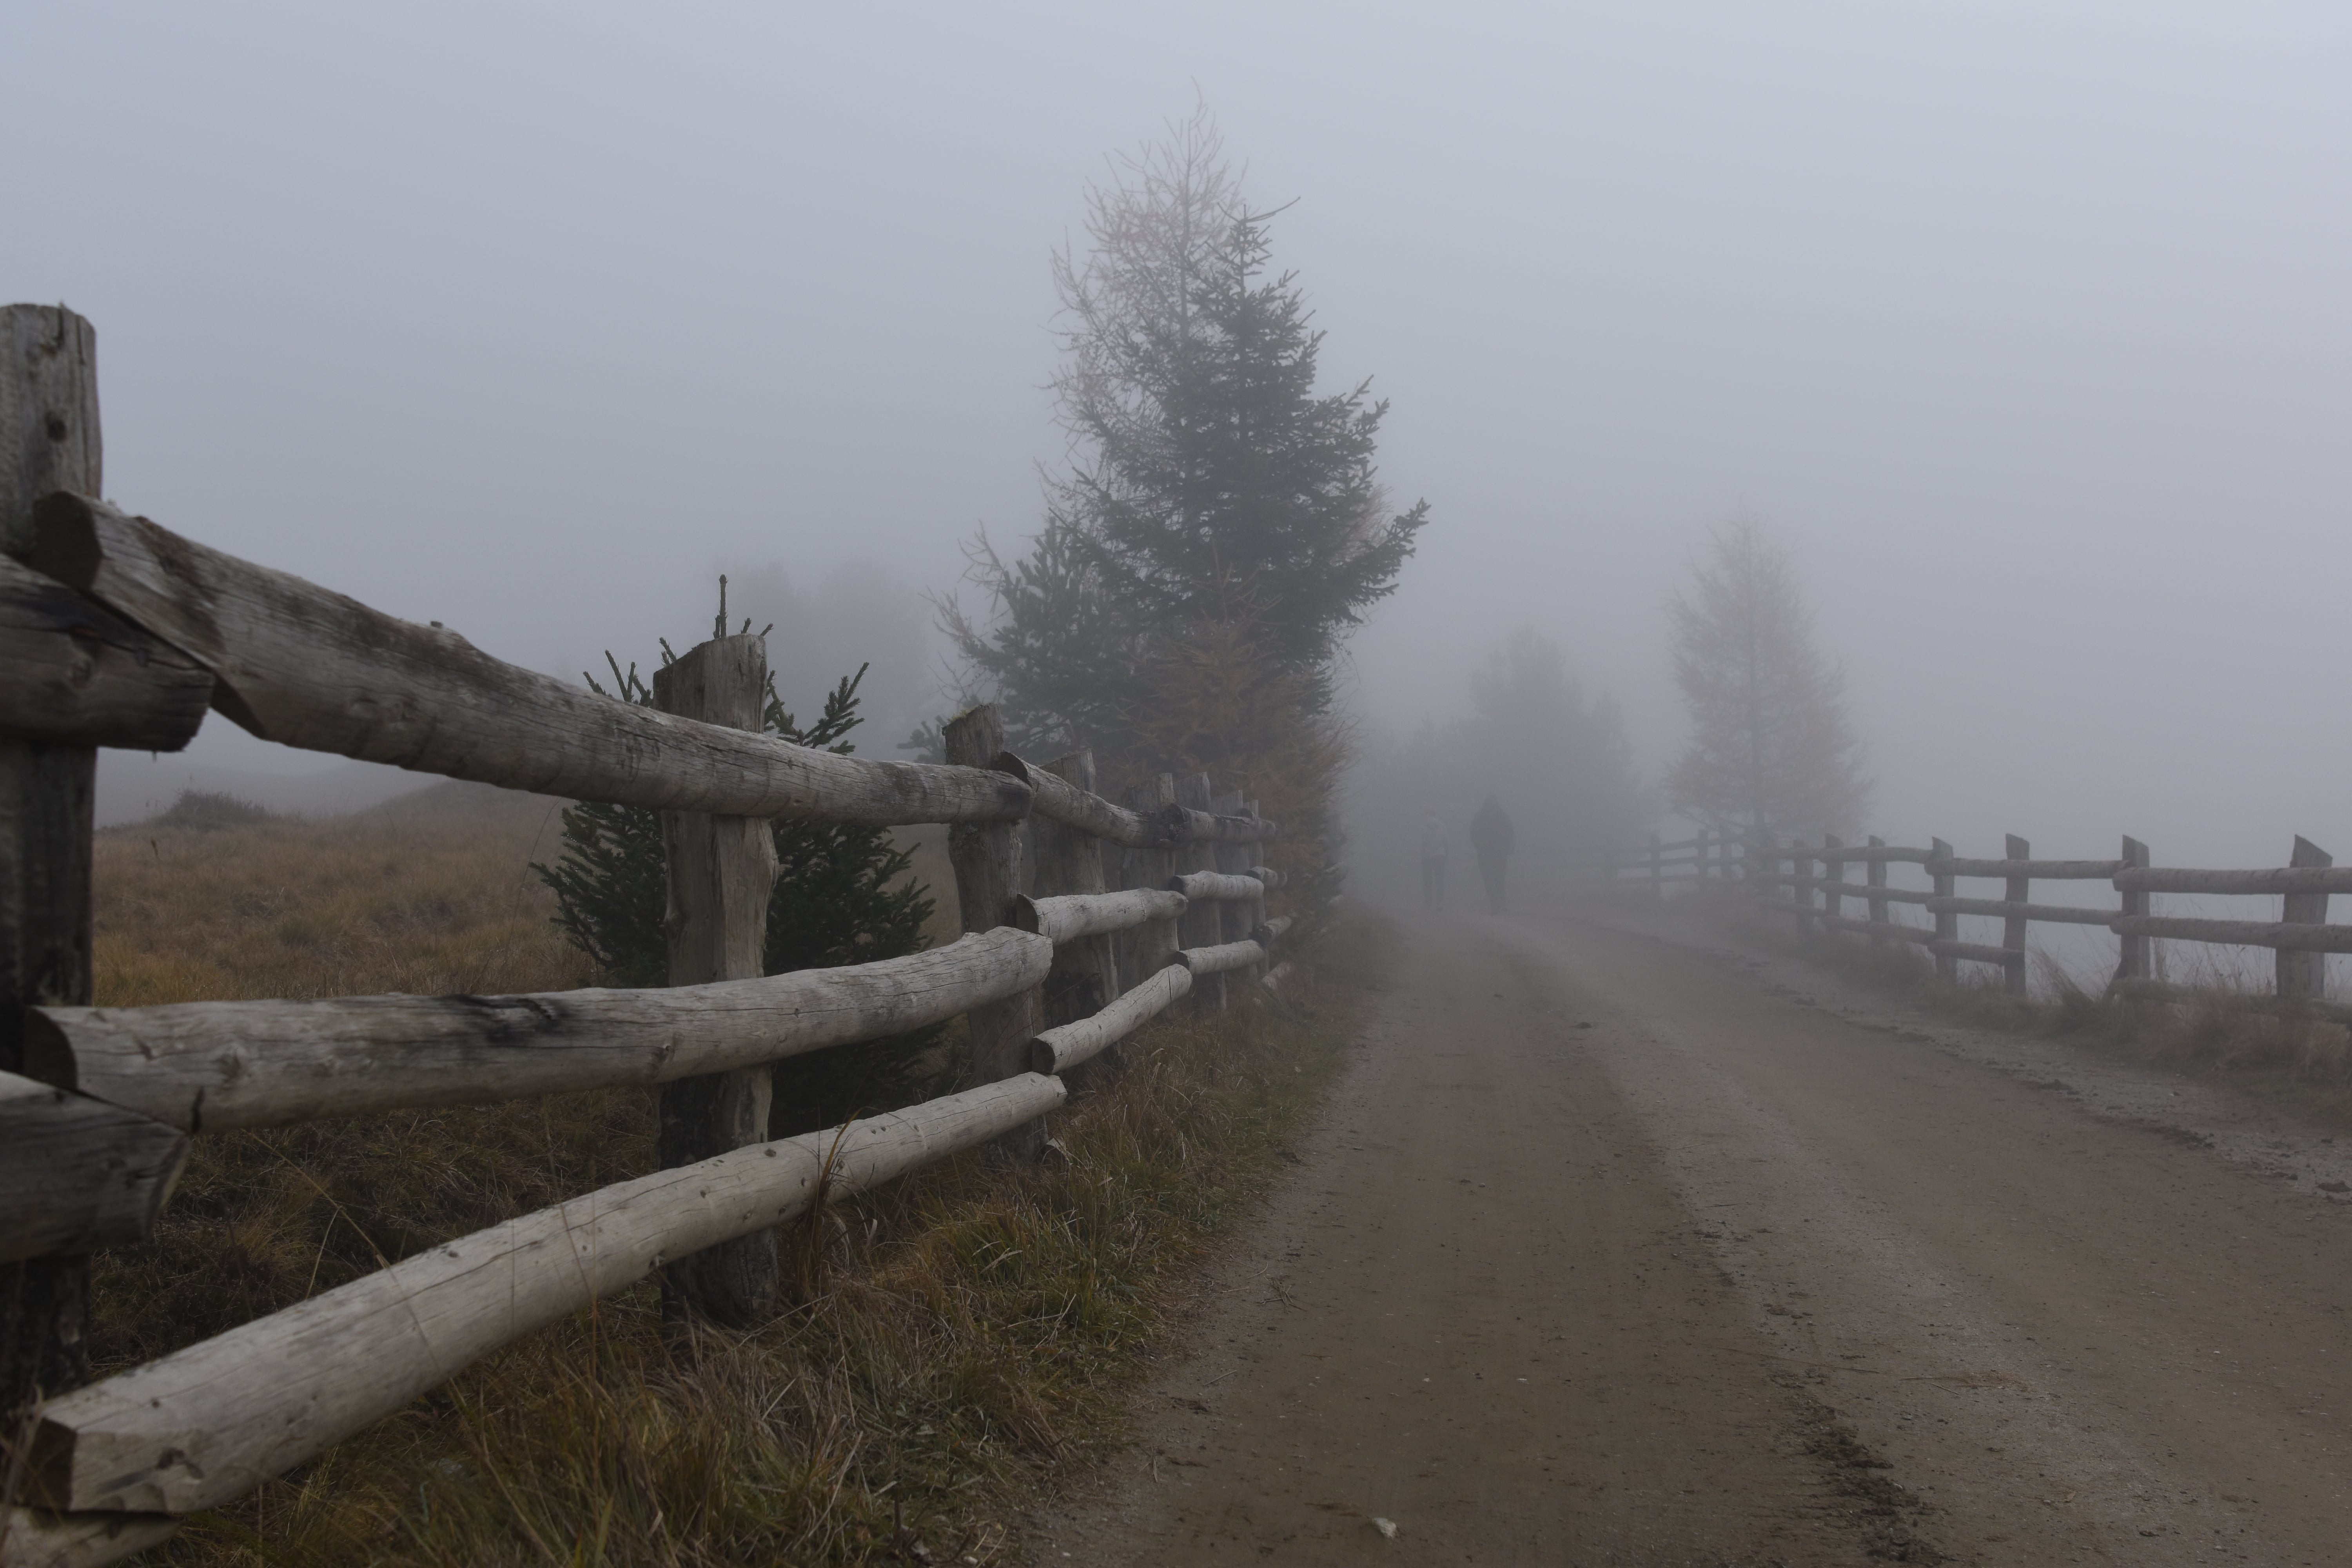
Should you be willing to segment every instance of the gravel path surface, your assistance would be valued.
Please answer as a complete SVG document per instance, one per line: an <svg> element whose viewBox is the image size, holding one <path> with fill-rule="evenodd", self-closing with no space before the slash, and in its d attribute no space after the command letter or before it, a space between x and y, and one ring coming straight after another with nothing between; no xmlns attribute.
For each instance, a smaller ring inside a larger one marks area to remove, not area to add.
<svg viewBox="0 0 2352 1568"><path fill-rule="evenodd" d="M1414 925L1409 960L1289 1183L1213 1274L1191 1330L1140 1399L1138 1446L1031 1534L1035 1561L1139 1563L1403 1562L1573 1564L2352 1563L2346 1415L2352 1412L2352 1210L2320 1184L2352 1183L2352 1149L2270 1107L2030 1038L1953 1028L1790 960L1748 952L1669 921L1454 918Z"/></svg>

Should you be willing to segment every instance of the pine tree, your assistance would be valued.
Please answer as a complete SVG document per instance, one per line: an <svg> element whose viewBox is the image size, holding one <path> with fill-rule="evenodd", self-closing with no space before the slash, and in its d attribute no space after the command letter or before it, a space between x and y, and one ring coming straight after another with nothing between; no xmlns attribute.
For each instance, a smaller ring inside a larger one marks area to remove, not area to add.
<svg viewBox="0 0 2352 1568"><path fill-rule="evenodd" d="M1860 825L1870 787L1862 771L1861 750L1844 707L1843 672L1820 654L1791 554L1754 521L1741 521L1716 530L1669 606L1675 638L1675 669L1691 720L1692 739L1665 780L1671 804L1687 816L1719 827L1769 831L1843 831Z"/></svg>
<svg viewBox="0 0 2352 1568"><path fill-rule="evenodd" d="M894 846L886 827L778 819L770 825L780 870L769 908L764 971L767 974L867 962L920 952L935 903L925 886L908 876L912 855ZM531 868L556 893L555 924L595 962L606 984L655 987L667 984L667 873L658 812L587 802L564 811L563 853L554 868L535 862ZM785 1059L776 1066L771 1136L787 1136L919 1099L920 1068L943 1032L935 1028ZM794 743L849 755L856 748L845 737L860 721L856 691L866 669L837 682L817 720L803 729L771 689L763 718L765 730ZM608 654L619 697L650 706L653 695L633 665L625 673Z"/></svg>
<svg viewBox="0 0 2352 1568"><path fill-rule="evenodd" d="M1378 479L1374 449L1386 408L1363 383L1328 395L1317 393L1321 338L1295 275L1272 273L1268 216L1247 211L1205 111L1125 164L1116 184L1090 192L1088 255L1056 258L1066 325L1065 367L1054 384L1072 453L1069 468L1047 480L1045 523L1024 556L1007 561L982 537L971 550L972 579L990 594L992 617L982 623L948 603L941 618L971 672L971 695L996 700L1016 749L1094 748L1112 786L1138 769L1193 765L1198 750L1216 750L1219 777L1286 805L1282 820L1306 829L1323 816L1346 743L1331 711L1331 668L1346 634L1392 587L1427 515L1425 504L1392 513Z"/></svg>

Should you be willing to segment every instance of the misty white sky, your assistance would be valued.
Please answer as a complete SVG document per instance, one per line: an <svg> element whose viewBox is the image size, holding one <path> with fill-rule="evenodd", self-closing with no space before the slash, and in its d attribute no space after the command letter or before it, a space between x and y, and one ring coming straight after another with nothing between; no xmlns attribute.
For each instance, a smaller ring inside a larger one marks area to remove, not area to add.
<svg viewBox="0 0 2352 1568"><path fill-rule="evenodd" d="M1363 708L1395 729L1454 702L1470 664L1522 621L1560 639L1584 679L1623 700L1646 766L1676 743L1660 600L1699 530L1746 510L1799 543L1874 758L1884 831L1991 849L2012 828L2049 853L2096 854L2133 830L2167 859L2279 861L2296 829L2352 858L2352 726L2340 715L2352 484L2352 9L2337 5L2000 5L718 6L15 6L1 114L16 192L0 241L0 296L70 303L98 324L110 492L169 525L556 672L706 626L713 573L781 560L809 587L845 563L877 563L915 588L950 583L973 523L1018 537L1038 513L1034 465L1059 454L1042 385L1054 362L1047 254L1077 226L1085 181L1204 94L1263 205L1296 200L1275 239L1318 303L1334 384L1369 374L1392 403L1383 467L1401 500L1433 503L1422 556L1358 646Z"/></svg>

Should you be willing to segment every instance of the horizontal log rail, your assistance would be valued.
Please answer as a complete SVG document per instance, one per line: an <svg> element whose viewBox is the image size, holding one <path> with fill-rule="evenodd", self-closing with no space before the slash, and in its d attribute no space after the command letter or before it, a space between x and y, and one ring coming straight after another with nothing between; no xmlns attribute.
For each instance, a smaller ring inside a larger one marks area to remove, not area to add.
<svg viewBox="0 0 2352 1568"><path fill-rule="evenodd" d="M400 1409L488 1353L648 1275L664 1261L775 1226L803 1212L820 1194L844 1198L1026 1124L1065 1101L1059 1079L1025 1075L830 1131L758 1144L614 1185L418 1254L350 1284L51 1401L42 1408L31 1447L27 1495L69 1510L184 1513L222 1504Z"/></svg>
<svg viewBox="0 0 2352 1568"><path fill-rule="evenodd" d="M1296 914L1286 914L1262 922L1251 932L1251 939L1270 950L1272 945L1292 929L1297 919Z"/></svg>
<svg viewBox="0 0 2352 1568"><path fill-rule="evenodd" d="M1898 863L1927 864L1933 858L1932 850L1901 847L1874 846L1822 848L1804 850L1805 858L1834 863Z"/></svg>
<svg viewBox="0 0 2352 1568"><path fill-rule="evenodd" d="M1932 946L1937 940L1931 930L1891 921L1880 922L1824 914L1815 916L1826 927Z"/></svg>
<svg viewBox="0 0 2352 1568"><path fill-rule="evenodd" d="M0 1072L0 1263L60 1253L79 1253L144 1239L188 1158L188 1140L181 1131L130 1111L8 1072Z"/></svg>
<svg viewBox="0 0 2352 1568"><path fill-rule="evenodd" d="M2122 892L2164 892L2242 896L2352 893L2352 868L2286 868L2243 870L2210 870L2161 868L2129 868L2116 873L2115 886Z"/></svg>
<svg viewBox="0 0 2352 1568"><path fill-rule="evenodd" d="M27 1014L32 1073L56 1084L188 1131L268 1126L413 1106L487 1102L609 1086L657 1084L894 1035L938 1022L1041 984L1053 961L1050 940L1005 926L908 957L699 985L639 990L588 989L517 996L378 996L332 1000L196 1003L131 1008L41 1008Z"/></svg>
<svg viewBox="0 0 2352 1568"><path fill-rule="evenodd" d="M1127 847L1156 847L1177 842L1181 826L1160 815L1144 815L1119 805L1068 782L1045 768L1038 767L1009 751L1000 753L991 766L1020 780L1032 790L1030 810L1034 814Z"/></svg>
<svg viewBox="0 0 2352 1568"><path fill-rule="evenodd" d="M1243 816L1222 816L1179 805L1164 807L1160 814L1171 837L1165 842L1255 844L1273 840L1280 836L1279 825L1274 821Z"/></svg>
<svg viewBox="0 0 2352 1568"><path fill-rule="evenodd" d="M1245 941L1179 950L1172 954L1170 963L1182 966L1196 977L1247 967L1265 961L1267 955L1265 950L1255 941Z"/></svg>
<svg viewBox="0 0 2352 1568"><path fill-rule="evenodd" d="M2022 919L2036 922L2093 925L2106 928L2119 916L2116 910L2081 907L1991 900L1929 897L1922 900L1929 911L1978 915L2006 919Z"/></svg>
<svg viewBox="0 0 2352 1568"><path fill-rule="evenodd" d="M1013 924L1023 931L1043 935L1057 945L1087 937L1129 930L1153 921L1175 920L1181 916L1191 901L1185 894L1169 889L1134 889L1114 892L1059 895L1043 898L1017 895L1013 902Z"/></svg>
<svg viewBox="0 0 2352 1568"><path fill-rule="evenodd" d="M176 752L194 736L211 703L214 679L205 668L162 640L69 589L5 556L0 556L0 733L52 743Z"/></svg>
<svg viewBox="0 0 2352 1568"><path fill-rule="evenodd" d="M2024 878L2038 880L2111 880L2124 867L2120 860L1930 859L1925 862L1929 874L1975 878Z"/></svg>
<svg viewBox="0 0 2352 1568"><path fill-rule="evenodd" d="M1838 892L1848 898L1865 898L1900 903L1928 904L1937 895L1926 890L1898 889L1831 878L1814 877L1797 877L1760 873L1748 879L1751 885L1780 886Z"/></svg>
<svg viewBox="0 0 2352 1568"><path fill-rule="evenodd" d="M256 735L285 744L530 792L652 808L873 825L1016 821L1028 813L1031 791L1020 779L995 770L865 759L795 745L771 735L698 722L583 689L491 658L452 630L406 622L303 580L204 546L96 500L58 492L38 502L28 563L165 641L211 672L212 706Z"/></svg>
<svg viewBox="0 0 2352 1568"><path fill-rule="evenodd" d="M2247 921L2171 917L2129 916L2115 919L2110 927L2120 935L2178 939L2225 945L2242 945L2308 952L2352 952L2352 925Z"/></svg>
<svg viewBox="0 0 2352 1568"><path fill-rule="evenodd" d="M2201 1006L2294 1019L2305 1019L2352 1026L2352 1004L2315 997L2294 997L2169 984L2147 978L2123 977L2112 982L2108 994L2126 999L2187 1006Z"/></svg>
<svg viewBox="0 0 2352 1568"><path fill-rule="evenodd" d="M1255 899L1263 896L1265 887L1252 877L1210 871L1196 871L1177 876L1169 881L1168 888L1192 900L1223 901Z"/></svg>
<svg viewBox="0 0 2352 1568"><path fill-rule="evenodd" d="M1173 963L1162 967L1106 1007L1088 1017L1041 1032L1029 1045L1028 1065L1033 1072L1055 1076L1096 1056L1192 992L1192 970Z"/></svg>
<svg viewBox="0 0 2352 1568"><path fill-rule="evenodd" d="M2015 950L1990 945L1931 938L1925 945L1935 954L1970 961L2007 966L2020 955Z"/></svg>
<svg viewBox="0 0 2352 1568"><path fill-rule="evenodd" d="M1244 874L1257 879L1268 891L1284 888L1286 879L1284 872L1269 867L1256 866L1249 868Z"/></svg>

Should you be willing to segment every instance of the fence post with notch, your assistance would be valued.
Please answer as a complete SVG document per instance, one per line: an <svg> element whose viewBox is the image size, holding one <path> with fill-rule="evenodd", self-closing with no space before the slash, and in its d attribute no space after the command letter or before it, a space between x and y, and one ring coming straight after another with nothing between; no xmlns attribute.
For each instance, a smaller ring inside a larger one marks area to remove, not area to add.
<svg viewBox="0 0 2352 1568"><path fill-rule="evenodd" d="M2004 901L2014 907L2004 914L2003 950L2008 955L2003 962L2004 988L2008 994L2023 997L2027 992L2027 918L2022 909L2030 900L2030 876L2011 875L2006 878ZM2030 842L2012 833L2006 836L2005 856L2012 863L2023 863L2031 858Z"/></svg>
<svg viewBox="0 0 2352 1568"><path fill-rule="evenodd" d="M86 1005L91 1001L91 841L96 743L89 741L32 739L0 735L0 1070L20 1075L25 1070L25 1008L44 1004ZM102 486L93 328L64 308L17 305L0 314L0 546L14 562L30 544L32 503L53 489L100 495ZM18 1410L89 1381L85 1336L89 1274L87 1253L16 1259L0 1266L0 1415L13 1438Z"/></svg>
<svg viewBox="0 0 2352 1568"><path fill-rule="evenodd" d="M1958 915L1948 910L1937 909L1934 913L1936 945L1934 949L1937 979L1947 984L1957 984L1958 957L1946 949L1958 939ZM1932 838L1929 868L1934 897L1940 901L1953 898L1957 883L1949 864L1953 857L1952 847L1941 838Z"/></svg>
<svg viewBox="0 0 2352 1568"><path fill-rule="evenodd" d="M2280 948L2275 952L2276 994L2283 999L2319 999L2326 995L2326 957L2324 952ZM2326 919L2329 894L2325 890L2289 892L2282 897L2281 921L2287 924L2322 924ZM2333 866L2333 856L2299 835L2294 837L2289 868L2326 868Z"/></svg>
<svg viewBox="0 0 2352 1568"><path fill-rule="evenodd" d="M1868 895L1868 920L1875 927L1888 924L1888 901L1882 891L1886 887L1886 862L1883 857L1874 856L1865 863L1865 881L1869 889L1880 890ZM1871 836L1867 838L1867 846L1874 850L1884 848L1886 843L1882 837ZM1889 940L1882 931L1873 931L1871 940L1874 945L1885 946Z"/></svg>
<svg viewBox="0 0 2352 1568"><path fill-rule="evenodd" d="M767 916L777 870L771 824L760 818L669 810L661 814L667 882L667 983L674 986L760 978L765 968ZM659 1098L657 1142L659 1165L666 1170L769 1141L772 1068L761 1066L681 1079L664 1086ZM721 636L696 647L654 673L655 706L667 712L735 730L761 730L770 679L763 635ZM772 1233L763 1232L729 1241L669 1263L664 1270L665 1307L674 1317L687 1309L725 1327L750 1328L773 1315L780 1278Z"/></svg>
<svg viewBox="0 0 2352 1568"><path fill-rule="evenodd" d="M1023 835L1019 822L951 823L948 844L962 929L967 932L985 931L1011 922L1012 900L1021 890ZM1026 1072L1028 1044L1042 1028L1043 988L1038 986L968 1012L969 1076L973 1086L997 1082ZM1005 751L1002 721L993 705L981 704L952 719L942 728L946 763L985 770ZM999 1140L998 1147L1014 1158L1033 1157L1045 1148L1046 1137L1042 1119Z"/></svg>
<svg viewBox="0 0 2352 1568"><path fill-rule="evenodd" d="M2150 956L2151 937L2137 933L2122 935L2116 981L2146 980L2152 977ZM2146 889L2119 888L2120 916L2126 918L2145 918L2151 912L2151 895ZM2151 865L2149 847L2134 837L2124 836L2121 841L2121 870L2142 869Z"/></svg>

